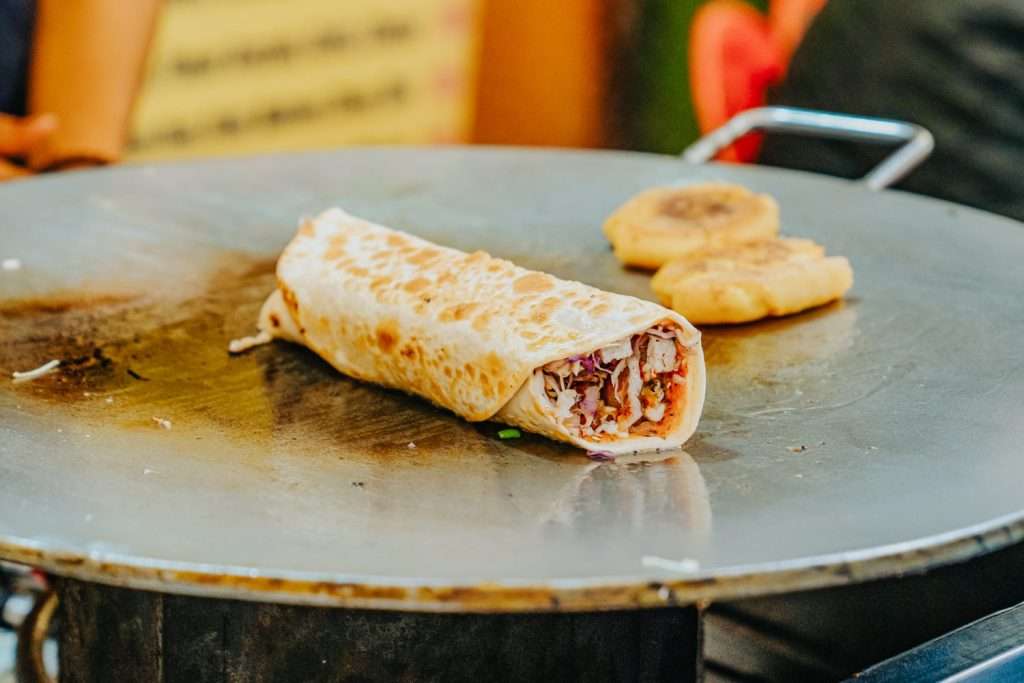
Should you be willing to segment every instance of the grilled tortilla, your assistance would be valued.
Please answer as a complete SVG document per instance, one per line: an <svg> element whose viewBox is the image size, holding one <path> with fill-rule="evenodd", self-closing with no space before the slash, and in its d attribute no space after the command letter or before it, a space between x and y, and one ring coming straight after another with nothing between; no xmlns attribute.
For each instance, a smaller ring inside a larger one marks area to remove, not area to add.
<svg viewBox="0 0 1024 683"><path fill-rule="evenodd" d="M679 446L695 431L705 396L705 370L699 332L680 315L653 303L600 290L519 267L480 251L470 254L440 246L332 209L303 224L277 263L278 287L263 306L259 320L261 335L304 344L346 375L421 396L471 421L496 420L591 450L615 454Z"/></svg>

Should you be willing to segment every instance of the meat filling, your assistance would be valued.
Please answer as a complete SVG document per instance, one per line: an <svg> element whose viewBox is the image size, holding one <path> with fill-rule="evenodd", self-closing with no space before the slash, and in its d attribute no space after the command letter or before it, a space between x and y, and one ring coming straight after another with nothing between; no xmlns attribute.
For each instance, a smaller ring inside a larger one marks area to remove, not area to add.
<svg viewBox="0 0 1024 683"><path fill-rule="evenodd" d="M590 353L548 363L535 371L533 378L534 387L550 402L558 420L574 434L595 442L608 441L628 436L665 436L678 422L686 380L686 348L681 339L682 332L670 323L661 323L641 333Z"/></svg>

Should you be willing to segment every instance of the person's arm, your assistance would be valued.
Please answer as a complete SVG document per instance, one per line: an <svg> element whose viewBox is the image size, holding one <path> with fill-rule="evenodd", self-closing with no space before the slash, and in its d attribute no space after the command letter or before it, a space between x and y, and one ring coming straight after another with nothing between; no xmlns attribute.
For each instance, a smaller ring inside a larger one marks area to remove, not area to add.
<svg viewBox="0 0 1024 683"><path fill-rule="evenodd" d="M16 117L0 113L0 181L22 177L31 174L28 170L12 160L27 157L53 134L57 126L56 118L51 115L39 115L28 117Z"/></svg>
<svg viewBox="0 0 1024 683"><path fill-rule="evenodd" d="M31 155L28 165L35 171L96 163L108 163L119 159L127 136L131 109L140 81L161 0L38 0L34 43L28 90L29 111L56 114L60 125L47 142Z"/></svg>

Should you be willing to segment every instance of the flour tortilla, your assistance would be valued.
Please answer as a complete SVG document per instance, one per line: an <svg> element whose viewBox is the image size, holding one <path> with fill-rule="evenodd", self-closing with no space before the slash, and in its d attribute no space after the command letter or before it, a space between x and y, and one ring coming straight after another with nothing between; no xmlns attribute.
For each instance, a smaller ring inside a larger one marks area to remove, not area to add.
<svg viewBox="0 0 1024 683"><path fill-rule="evenodd" d="M423 397L471 421L495 420L585 448L616 454L679 446L695 431L705 397L705 370L699 332L680 315L654 303L612 293L526 269L479 251L467 255L332 209L303 224L277 263L278 288L262 307L259 322L261 332L307 346L344 374ZM530 383L534 370L550 362L593 351L642 332L659 323L671 323L680 328L687 361L687 377L678 419L665 436L631 435L598 443L575 434L556 420L552 408Z"/></svg>

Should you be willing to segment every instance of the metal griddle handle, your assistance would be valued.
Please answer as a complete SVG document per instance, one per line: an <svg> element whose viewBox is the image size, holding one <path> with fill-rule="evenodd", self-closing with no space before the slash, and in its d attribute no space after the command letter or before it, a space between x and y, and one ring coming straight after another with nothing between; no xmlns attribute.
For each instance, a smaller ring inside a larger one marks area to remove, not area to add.
<svg viewBox="0 0 1024 683"><path fill-rule="evenodd" d="M697 140L682 153L683 160L695 163L708 162L720 151L745 134L755 131L783 132L880 143L905 143L860 180L871 190L883 189L902 178L929 156L934 147L934 139L931 133L920 125L895 120L840 114L788 107L762 107L747 110L739 113L722 126Z"/></svg>

